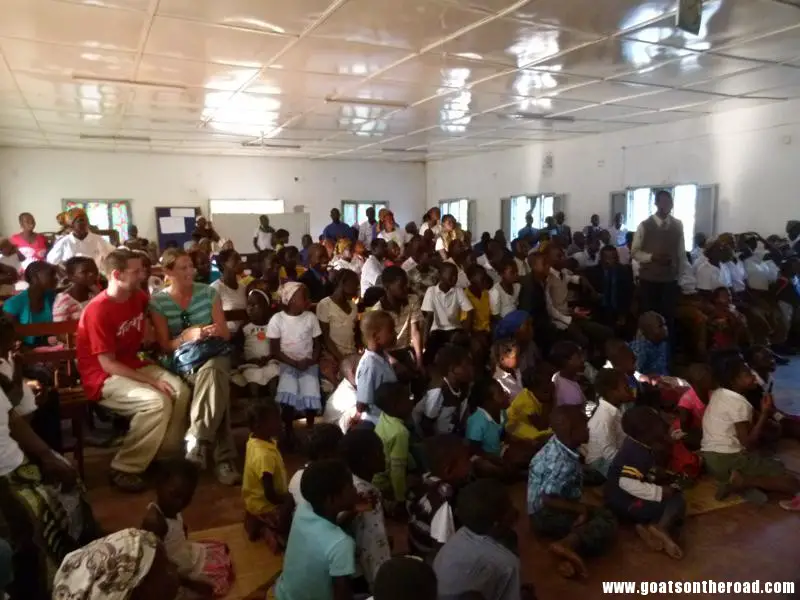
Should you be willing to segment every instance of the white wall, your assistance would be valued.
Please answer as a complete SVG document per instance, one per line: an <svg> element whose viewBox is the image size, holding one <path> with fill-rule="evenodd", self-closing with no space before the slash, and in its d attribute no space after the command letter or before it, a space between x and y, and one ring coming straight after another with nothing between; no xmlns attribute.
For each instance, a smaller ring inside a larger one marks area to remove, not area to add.
<svg viewBox="0 0 800 600"><path fill-rule="evenodd" d="M284 198L287 213L296 205L305 205L310 215L312 233L316 238L329 221L329 212L332 207L340 207L341 200L368 200L388 202L399 224L418 219L425 209L425 165L420 163L402 163L351 161L315 161L277 158L188 156L23 149L0 149L0 231L6 235L17 231L17 215L23 211L31 212L37 220L40 231L52 231L56 228L55 217L61 210L62 198L130 199L135 223L143 237L155 240L156 232L154 210L155 206L199 206L207 213L209 198Z"/></svg>
<svg viewBox="0 0 800 600"><path fill-rule="evenodd" d="M787 219L800 217L800 102L784 102L770 105L720 113L699 118L550 143L535 144L508 151L427 163L427 195L429 204L445 198L466 197L478 200L478 229L492 231L500 227L500 198L515 194L566 193L567 220L575 226L586 225L591 213L599 213L602 223L610 218L609 192L628 187L676 183L719 184L717 232L755 230L763 233L782 232ZM542 162L547 151L555 157L552 171L543 173Z"/></svg>

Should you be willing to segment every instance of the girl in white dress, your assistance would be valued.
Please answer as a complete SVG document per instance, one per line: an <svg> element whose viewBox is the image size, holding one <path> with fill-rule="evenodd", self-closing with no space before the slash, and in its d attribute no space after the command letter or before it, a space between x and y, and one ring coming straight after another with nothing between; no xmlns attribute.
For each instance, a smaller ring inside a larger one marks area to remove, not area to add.
<svg viewBox="0 0 800 600"><path fill-rule="evenodd" d="M247 311L249 322L242 329L244 340L244 355L245 363L241 367L242 374L247 383L252 397L257 398L262 397L267 393L263 388L267 386L280 375L279 363L274 358L270 358L270 343L267 333L268 324L271 313L271 303L266 292L259 289L252 289L247 298Z"/></svg>

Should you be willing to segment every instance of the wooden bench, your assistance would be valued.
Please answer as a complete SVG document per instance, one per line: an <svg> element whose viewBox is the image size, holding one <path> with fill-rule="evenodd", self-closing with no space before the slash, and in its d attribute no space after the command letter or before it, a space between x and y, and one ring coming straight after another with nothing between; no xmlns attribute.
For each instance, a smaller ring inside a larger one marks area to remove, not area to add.
<svg viewBox="0 0 800 600"><path fill-rule="evenodd" d="M83 388L79 383L75 363L76 356L75 339L78 321L56 322L22 325L16 324L15 329L19 337L58 337L63 346L52 349L46 348L40 350L23 353L20 358L25 365L47 365L53 369L54 377L53 385L58 392L61 417L70 421L73 435L75 439L74 446L63 450L73 452L81 477L84 477L85 427L88 414L88 403Z"/></svg>

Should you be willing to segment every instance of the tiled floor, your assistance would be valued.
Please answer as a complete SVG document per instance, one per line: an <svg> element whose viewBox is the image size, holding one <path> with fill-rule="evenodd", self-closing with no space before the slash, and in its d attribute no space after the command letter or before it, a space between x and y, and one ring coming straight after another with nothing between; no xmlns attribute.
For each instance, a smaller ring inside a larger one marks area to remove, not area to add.
<svg viewBox="0 0 800 600"><path fill-rule="evenodd" d="M800 515L783 512L773 499L764 508L745 504L690 518L684 532L685 559L679 562L647 550L629 527L621 528L618 541L610 553L589 563L590 577L586 582L565 581L557 574L545 544L531 536L525 521L525 485L521 483L513 487L512 494L521 514L519 525L524 580L535 584L539 598L564 600L601 597L601 582L616 580L647 581L700 581L708 578L717 581L795 581L800 561ZM92 453L87 464L87 482L93 507L102 525L111 530L138 524L152 495L131 496L119 494L107 485L106 478L110 454L105 451ZM238 522L242 515L242 506L238 489L224 488L207 476L203 479L192 505L183 515L190 530L205 529ZM800 363L780 370L776 389L783 396L800 396ZM781 455L792 469L800 472L800 442L788 441L781 446ZM404 533L401 524L391 524L391 533L399 549L404 546ZM299 456L288 456L287 463L296 468L302 460ZM239 446L244 447L244 432L239 432Z"/></svg>

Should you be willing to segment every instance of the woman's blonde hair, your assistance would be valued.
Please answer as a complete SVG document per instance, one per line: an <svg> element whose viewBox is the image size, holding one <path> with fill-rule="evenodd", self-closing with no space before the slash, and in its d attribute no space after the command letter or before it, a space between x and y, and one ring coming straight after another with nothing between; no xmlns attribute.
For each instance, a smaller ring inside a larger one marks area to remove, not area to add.
<svg viewBox="0 0 800 600"><path fill-rule="evenodd" d="M164 252L160 260L161 264L165 270L173 270L178 260L182 257L189 257L189 254L185 250L178 248L170 248Z"/></svg>

